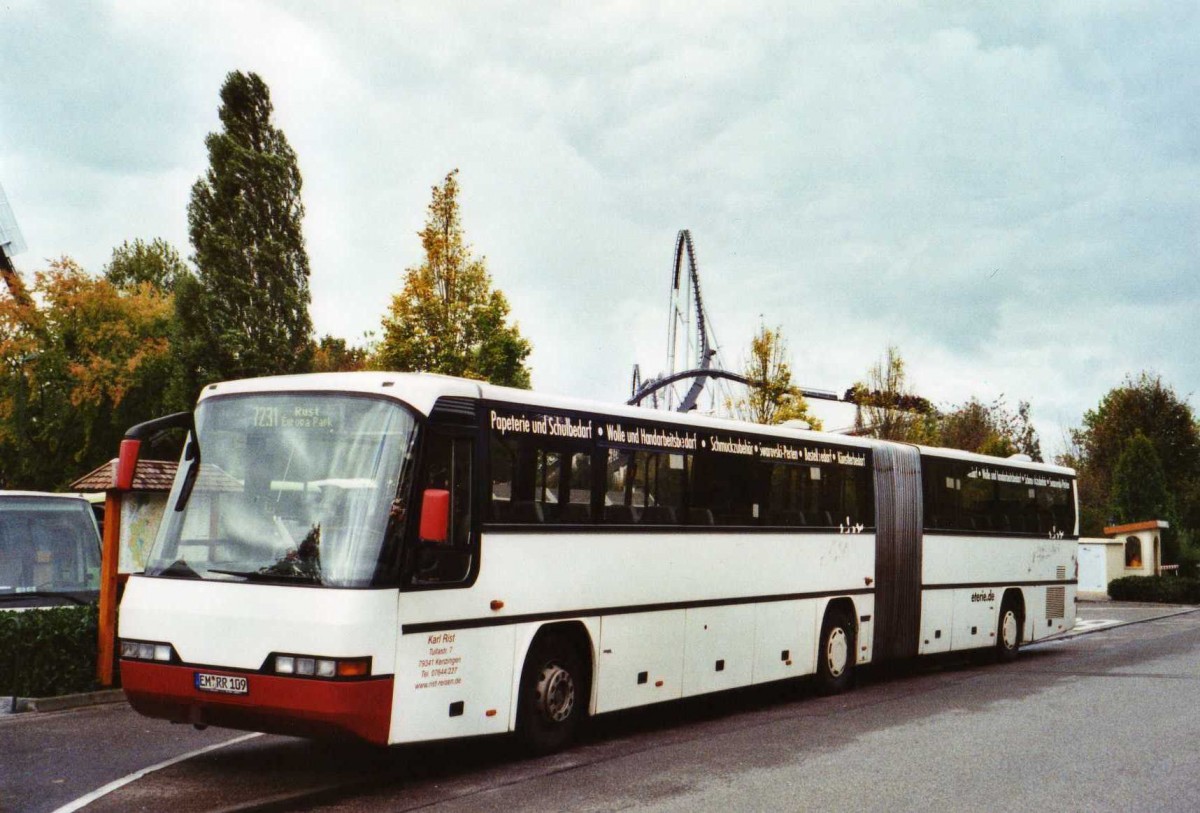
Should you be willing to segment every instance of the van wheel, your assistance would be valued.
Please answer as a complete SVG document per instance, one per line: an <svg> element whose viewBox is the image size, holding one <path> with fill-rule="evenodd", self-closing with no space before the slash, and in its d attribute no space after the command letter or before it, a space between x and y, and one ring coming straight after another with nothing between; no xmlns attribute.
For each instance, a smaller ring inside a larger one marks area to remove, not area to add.
<svg viewBox="0 0 1200 813"><path fill-rule="evenodd" d="M843 610L831 610L826 613L820 636L816 678L818 691L822 694L830 695L844 692L852 686L856 651L854 626Z"/></svg>
<svg viewBox="0 0 1200 813"><path fill-rule="evenodd" d="M586 711L588 699L586 692L587 680L582 658L573 642L562 634L550 633L537 638L530 648L523 668L518 705L517 729L520 739L529 751L536 754L550 753L561 749L571 742Z"/></svg>

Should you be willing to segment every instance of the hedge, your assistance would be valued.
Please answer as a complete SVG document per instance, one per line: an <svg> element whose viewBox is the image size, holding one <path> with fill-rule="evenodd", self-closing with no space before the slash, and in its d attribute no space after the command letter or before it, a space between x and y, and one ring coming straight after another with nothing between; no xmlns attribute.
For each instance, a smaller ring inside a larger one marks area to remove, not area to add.
<svg viewBox="0 0 1200 813"><path fill-rule="evenodd" d="M1178 604L1200 604L1200 580L1193 578L1170 576L1129 576L1116 579L1110 582L1108 588L1108 595L1115 600Z"/></svg>
<svg viewBox="0 0 1200 813"><path fill-rule="evenodd" d="M98 612L96 605L75 607L62 607L0 612L0 694L24 697L41 697L88 691L95 688Z"/></svg>

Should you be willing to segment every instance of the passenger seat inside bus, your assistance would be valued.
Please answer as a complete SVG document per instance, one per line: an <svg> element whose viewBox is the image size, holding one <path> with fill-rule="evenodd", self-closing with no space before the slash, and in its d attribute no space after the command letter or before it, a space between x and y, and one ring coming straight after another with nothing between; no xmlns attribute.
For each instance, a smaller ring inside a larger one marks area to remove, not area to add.
<svg viewBox="0 0 1200 813"><path fill-rule="evenodd" d="M526 500L519 500L511 502L509 516L507 521L515 523L528 524L540 524L544 522L544 516L542 505L538 502Z"/></svg>
<svg viewBox="0 0 1200 813"><path fill-rule="evenodd" d="M672 525L676 523L676 517L674 509L669 506L654 505L644 507L641 512L640 523L645 524L659 524Z"/></svg>
<svg viewBox="0 0 1200 813"><path fill-rule="evenodd" d="M591 519L591 509L588 503L564 503L560 507L560 521L569 524L581 524L590 523Z"/></svg>
<svg viewBox="0 0 1200 813"><path fill-rule="evenodd" d="M797 527L805 525L805 518L802 512L795 510L786 509L771 512L768 516L768 525L791 527Z"/></svg>
<svg viewBox="0 0 1200 813"><path fill-rule="evenodd" d="M620 504L615 505L606 505L604 509L604 518L606 522L617 524L634 524L637 520L633 507L628 505Z"/></svg>

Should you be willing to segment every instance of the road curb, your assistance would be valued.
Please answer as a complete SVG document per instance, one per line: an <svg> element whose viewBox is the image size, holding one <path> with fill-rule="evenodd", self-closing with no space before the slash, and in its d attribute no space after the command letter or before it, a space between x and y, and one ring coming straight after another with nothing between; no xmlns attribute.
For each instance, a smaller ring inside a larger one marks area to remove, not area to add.
<svg viewBox="0 0 1200 813"><path fill-rule="evenodd" d="M1121 621L1103 626L1081 630L1071 630L1058 635L1039 640L1028 644L1025 646L1035 646L1043 642L1060 641L1106 631L1125 626L1140 624L1182 615L1200 612L1200 606L1193 606L1145 618Z"/></svg>
<svg viewBox="0 0 1200 813"><path fill-rule="evenodd" d="M16 698L16 713L37 712L53 712L83 707L116 703L125 701L124 691L119 688L51 697L33 698ZM6 710L12 709L12 697L0 698L0 704Z"/></svg>

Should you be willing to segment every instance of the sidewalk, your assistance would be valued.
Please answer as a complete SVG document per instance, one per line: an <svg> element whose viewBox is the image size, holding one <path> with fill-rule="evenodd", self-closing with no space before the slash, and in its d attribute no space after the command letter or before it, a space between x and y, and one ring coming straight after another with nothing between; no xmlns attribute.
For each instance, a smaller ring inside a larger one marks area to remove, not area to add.
<svg viewBox="0 0 1200 813"><path fill-rule="evenodd" d="M1079 600L1077 604L1077 623L1073 629L1052 637L1061 639L1090 633L1102 630L1200 611L1200 606L1117 601L1109 600Z"/></svg>
<svg viewBox="0 0 1200 813"><path fill-rule="evenodd" d="M60 711L74 708L112 703L125 703L124 692L120 689L110 689L91 692L42 698L16 698L15 713ZM14 714L14 705L12 696L0 696L0 717Z"/></svg>

